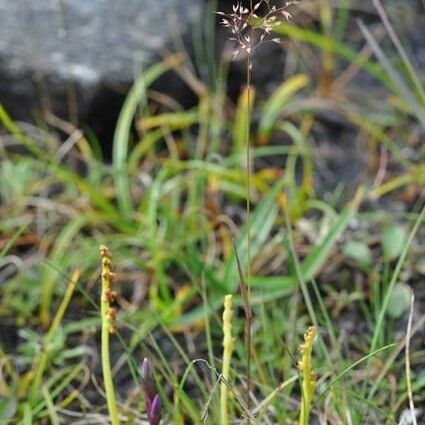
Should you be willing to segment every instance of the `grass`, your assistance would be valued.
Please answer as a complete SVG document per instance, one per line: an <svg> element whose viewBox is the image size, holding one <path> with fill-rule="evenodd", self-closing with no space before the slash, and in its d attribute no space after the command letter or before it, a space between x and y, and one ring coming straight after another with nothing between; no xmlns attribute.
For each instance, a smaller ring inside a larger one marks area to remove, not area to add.
<svg viewBox="0 0 425 425"><path fill-rule="evenodd" d="M326 423L337 424L397 424L406 410L424 405L424 351L420 344L423 269L424 173L419 141L415 144L413 124L421 125L425 106L419 76L397 41L394 51L382 49L367 24L359 22L359 29L375 56L357 52L345 30L349 11L322 10L320 30L301 28L294 23L273 28L276 33L289 38L286 48L296 58L293 72L268 96L259 88L244 89L234 102L226 96L224 67L207 65L213 75L203 80L183 55L172 56L148 69L135 83L120 114L114 138L112 165L102 161L96 141L82 134L62 159L57 153L61 143L53 125L25 130L0 106L0 120L3 125L0 171L0 319L0 423L38 424L49 423L147 423L146 381L142 376L142 359L148 357L163 423L223 424L249 422L256 424ZM314 182L321 171L315 142L323 127L322 113L339 110L362 144L369 167L356 186L317 192ZM198 97L198 105L189 111L162 104L148 91L151 83L172 68ZM113 255L117 314L114 334L109 334L110 318L101 297L99 245L107 245ZM354 68L370 74L391 102L376 111L366 92L361 100L349 90ZM315 345L306 349L308 368L298 369L304 332L312 325L317 332ZM223 357L223 299L231 293L234 313L225 327L226 349ZM9 143L22 145L24 153L9 148ZM246 316L253 316L249 332L246 328ZM339 83L341 66L347 87ZM419 152L416 156L406 156L406 148ZM411 294L417 294L411 315ZM246 158L247 132L251 148ZM251 217L246 222L247 198Z"/></svg>

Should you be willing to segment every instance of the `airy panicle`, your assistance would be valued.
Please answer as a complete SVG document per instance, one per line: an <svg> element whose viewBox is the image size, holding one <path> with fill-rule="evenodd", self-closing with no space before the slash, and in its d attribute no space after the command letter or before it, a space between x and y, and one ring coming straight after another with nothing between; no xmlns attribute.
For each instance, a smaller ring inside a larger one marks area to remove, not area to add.
<svg viewBox="0 0 425 425"><path fill-rule="evenodd" d="M232 34L231 40L235 42L237 46L233 54L233 60L242 52L246 52L250 56L257 47L265 41L271 41L276 43L280 43L280 38L271 38L271 33L275 27L283 22L290 20L292 16L289 10L291 6L300 2L301 0L282 1L279 5L272 5L270 0L259 0L250 8L245 7L239 2L233 5L232 12L227 14L223 12L215 12L222 17L221 24L230 30Z"/></svg>

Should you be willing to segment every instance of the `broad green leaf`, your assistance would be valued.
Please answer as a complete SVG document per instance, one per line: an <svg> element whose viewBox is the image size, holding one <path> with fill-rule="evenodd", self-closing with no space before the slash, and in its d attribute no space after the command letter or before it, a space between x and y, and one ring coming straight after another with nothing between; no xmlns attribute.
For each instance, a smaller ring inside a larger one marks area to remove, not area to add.
<svg viewBox="0 0 425 425"><path fill-rule="evenodd" d="M387 226L384 230L382 236L381 241L384 257L388 260L392 260L400 256L407 239L407 234L405 230L402 226L393 224Z"/></svg>
<svg viewBox="0 0 425 425"><path fill-rule="evenodd" d="M358 241L352 241L350 240L345 243L342 251L344 256L353 260L361 267L367 269L371 266L372 262L372 253L370 249L366 243Z"/></svg>
<svg viewBox="0 0 425 425"><path fill-rule="evenodd" d="M391 294L389 299L388 306L388 315L393 318L397 319L401 317L409 308L413 292L409 285L405 284L397 284Z"/></svg>

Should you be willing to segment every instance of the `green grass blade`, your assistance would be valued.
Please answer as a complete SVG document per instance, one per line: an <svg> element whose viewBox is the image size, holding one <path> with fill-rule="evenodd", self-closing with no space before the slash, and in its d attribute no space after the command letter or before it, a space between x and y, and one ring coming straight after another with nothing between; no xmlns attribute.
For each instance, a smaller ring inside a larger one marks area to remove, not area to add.
<svg viewBox="0 0 425 425"><path fill-rule="evenodd" d="M250 226L251 242L251 254L253 259L258 254L266 241L276 219L278 212L278 207L276 201L276 197L282 190L286 182L286 177L280 180L271 188L269 192L257 206L253 212L251 218ZM238 273L236 256L232 255L225 267L225 274L223 284L226 292L231 293L238 284ZM239 255L242 269L246 267L248 262L248 230L246 225L242 229L235 242L236 249Z"/></svg>
<svg viewBox="0 0 425 425"><path fill-rule="evenodd" d="M182 130L192 126L199 121L199 112L198 108L186 111L178 112L167 113L146 117L141 120L140 124L140 128L144 131L148 131L159 128L164 127L171 130Z"/></svg>
<svg viewBox="0 0 425 425"><path fill-rule="evenodd" d="M29 223L27 223L22 226L12 235L4 246L0 253L0 260L4 258L15 243L19 238L21 234L25 232L29 226Z"/></svg>
<svg viewBox="0 0 425 425"><path fill-rule="evenodd" d="M370 349L370 351L374 351L378 345L378 341L383 330L384 321L385 315L387 311L389 302L394 288L396 284L402 268L407 256L410 247L417 232L425 217L425 207L423 207L421 212L414 225L402 252L399 258L393 273L384 297L375 328Z"/></svg>
<svg viewBox="0 0 425 425"><path fill-rule="evenodd" d="M46 387L42 387L42 392L46 405L50 419L50 423L53 425L59 425L60 421L56 411L55 405Z"/></svg>
<svg viewBox="0 0 425 425"><path fill-rule="evenodd" d="M65 255L71 244L71 241L76 234L80 231L87 221L86 217L82 216L73 221L69 222L58 236L50 258L51 262L57 266L58 264ZM41 291L40 310L40 320L44 328L48 326L50 319L50 308L54 290L57 273L54 269L48 266L43 274Z"/></svg>
<svg viewBox="0 0 425 425"><path fill-rule="evenodd" d="M394 87L390 79L382 72L382 68L374 62L370 61L365 61L363 56L356 51L349 48L329 36L323 35L311 30L293 25L289 25L285 23L274 28L274 31L280 35L287 36L296 40L302 41L321 49L330 51L367 71L371 75L383 83L387 87L393 91Z"/></svg>
<svg viewBox="0 0 425 425"><path fill-rule="evenodd" d="M408 105L414 113L419 121L425 126L425 110L417 100L415 96L410 89L399 72L395 69L386 55L380 47L378 42L363 22L359 19L358 24L362 32L370 46L396 87L396 92L401 94Z"/></svg>
<svg viewBox="0 0 425 425"><path fill-rule="evenodd" d="M393 343L372 351L367 355L361 358L347 367L340 373L334 378L331 381L322 392L320 396L321 397L323 397L332 386L333 385L341 379L349 372L363 362L378 354L378 353L393 347L397 344Z"/></svg>
<svg viewBox="0 0 425 425"><path fill-rule="evenodd" d="M125 101L119 116L113 139L113 155L114 177L116 187L119 206L122 212L127 213L131 211L132 205L127 171L126 167L129 148L129 141L131 129L134 117L141 100L145 94L147 88L164 73L177 64L176 56L175 56L153 66L136 80Z"/></svg>
<svg viewBox="0 0 425 425"><path fill-rule="evenodd" d="M301 264L301 273L304 280L307 281L315 277L326 262L330 254L336 243L354 216L361 200L363 193L363 188L359 190L352 202L338 217L331 229L324 239L321 244L313 248ZM298 278L294 275L291 276L254 277L251 282L253 290L268 292L269 291L276 291L289 288L296 285Z"/></svg>
<svg viewBox="0 0 425 425"><path fill-rule="evenodd" d="M320 270L326 262L337 241L355 214L363 195L363 190L361 187L349 206L341 213L326 237L320 245L312 249L301 265L301 273L305 281L312 279ZM277 211L274 204L276 196L285 184L285 180L281 180L272 188L270 192L257 207L252 216L252 221L251 225L253 230L252 247L253 256L258 254L273 225L277 215ZM204 317L206 309L211 314L221 306L223 293L233 291L238 283L238 277L236 259L233 255L227 263L222 291L218 291L214 284L215 292L209 296L209 304L207 308L202 306L196 307L177 319L178 325L188 325L200 320ZM296 274L289 276L253 276L250 280L252 287L252 297L255 302L276 299L290 294L298 283ZM246 264L247 235L246 229L242 229L240 235L235 242L239 253L242 267Z"/></svg>
<svg viewBox="0 0 425 425"><path fill-rule="evenodd" d="M262 140L267 140L272 132L273 126L285 106L293 95L309 84L309 77L304 74L298 74L286 80L275 90L273 94L264 106L260 120L259 127L259 135Z"/></svg>
<svg viewBox="0 0 425 425"><path fill-rule="evenodd" d="M351 204L342 212L332 228L320 245L312 249L312 250L301 264L301 271L304 279L307 281L313 278L321 268L327 260L331 251L351 220L354 216L356 212L364 192L362 188L360 188Z"/></svg>
<svg viewBox="0 0 425 425"><path fill-rule="evenodd" d="M42 149L25 133L18 126L12 119L0 103L0 121L11 135L15 138L38 159L42 161L47 169L67 185L74 186L89 197L92 202L109 215L115 215L116 211L114 207L103 196L98 187L94 187L83 178L74 172L66 168L56 161L54 157ZM32 160L34 159L23 155L22 160Z"/></svg>

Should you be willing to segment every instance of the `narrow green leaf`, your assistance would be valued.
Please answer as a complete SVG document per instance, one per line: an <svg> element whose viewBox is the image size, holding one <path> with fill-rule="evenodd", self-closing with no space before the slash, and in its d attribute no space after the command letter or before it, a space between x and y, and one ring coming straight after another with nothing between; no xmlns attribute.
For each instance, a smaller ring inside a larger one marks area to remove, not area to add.
<svg viewBox="0 0 425 425"><path fill-rule="evenodd" d="M291 97L296 93L307 85L310 81L308 76L304 74L298 74L286 80L275 90L273 94L268 100L264 106L260 120L259 127L259 134L261 139L267 140L279 115L284 109Z"/></svg>
<svg viewBox="0 0 425 425"><path fill-rule="evenodd" d="M130 91L125 101L119 116L113 139L113 154L114 176L120 210L126 213L130 212L132 207L128 175L126 167L129 147L129 140L132 123L138 107L149 86L164 73L177 64L176 56L154 65L137 79Z"/></svg>
<svg viewBox="0 0 425 425"><path fill-rule="evenodd" d="M138 123L140 128L144 131L146 131L158 128L164 127L168 128L172 130L181 130L189 127L195 124L199 121L199 113L198 108L194 110L179 112L167 113L141 118Z"/></svg>
<svg viewBox="0 0 425 425"><path fill-rule="evenodd" d="M267 239L277 216L278 210L278 206L276 200L277 195L282 191L286 181L284 177L273 186L269 192L258 205L252 214L249 231L251 236L251 254L253 258L259 253ZM223 283L228 293L231 293L238 284L238 277L237 262L234 253L225 266L225 274ZM246 268L248 261L248 230L245 224L235 242L235 245L239 255L242 268Z"/></svg>
<svg viewBox="0 0 425 425"><path fill-rule="evenodd" d="M59 267L60 262L65 256L67 251L71 245L71 241L73 238L87 222L87 218L85 216L81 216L66 225L58 236L50 257L50 260L54 265ZM54 291L55 284L55 280L57 277L57 271L50 266L47 266L43 274L41 291L40 310L40 320L43 326L47 327L50 320L50 312L49 312Z"/></svg>
<svg viewBox="0 0 425 425"><path fill-rule="evenodd" d="M304 260L301 266L302 275L306 281L311 280L323 266L328 259L329 255L334 247L339 238L342 234L355 214L363 195L363 188L360 188L351 204L342 211L334 225L321 244L313 249Z"/></svg>
<svg viewBox="0 0 425 425"><path fill-rule="evenodd" d="M390 298L395 286L407 255L412 242L424 219L425 215L425 207L423 207L420 214L415 223L404 246L393 272L385 294L381 309L380 308L379 314L375 328L370 349L371 351L375 350L378 343L379 337L381 335L385 316L388 310L388 305Z"/></svg>
<svg viewBox="0 0 425 425"><path fill-rule="evenodd" d="M391 81L385 74L380 66L376 63L370 60L365 60L364 55L354 50L347 47L335 39L325 35L317 33L316 31L303 28L285 23L274 28L274 32L278 33L278 34L290 37L296 40L302 41L317 47L321 49L330 51L365 70L393 91L394 87Z"/></svg>

